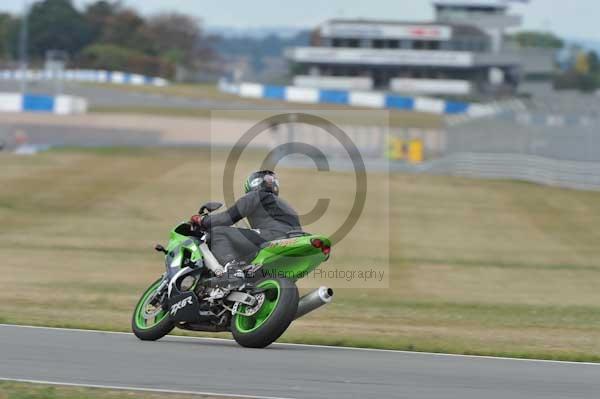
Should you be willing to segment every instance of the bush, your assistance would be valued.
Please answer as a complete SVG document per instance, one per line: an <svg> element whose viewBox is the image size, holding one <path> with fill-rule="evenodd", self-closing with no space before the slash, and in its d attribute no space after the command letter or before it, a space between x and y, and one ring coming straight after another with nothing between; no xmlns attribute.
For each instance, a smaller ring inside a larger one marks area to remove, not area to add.
<svg viewBox="0 0 600 399"><path fill-rule="evenodd" d="M579 82L579 89L584 92L593 92L598 88L597 83L595 76L588 74L580 77Z"/></svg>
<svg viewBox="0 0 600 399"><path fill-rule="evenodd" d="M153 76L159 76L172 77L174 73L174 65L158 57L149 56L140 51L111 44L95 44L85 48L78 57L77 64L81 67L93 69L118 70Z"/></svg>
<svg viewBox="0 0 600 399"><path fill-rule="evenodd" d="M556 76L553 83L556 90L565 90L572 89L579 90L585 92L592 92L596 90L599 86L600 81L599 81L598 77L590 74L579 74L573 71L565 73Z"/></svg>

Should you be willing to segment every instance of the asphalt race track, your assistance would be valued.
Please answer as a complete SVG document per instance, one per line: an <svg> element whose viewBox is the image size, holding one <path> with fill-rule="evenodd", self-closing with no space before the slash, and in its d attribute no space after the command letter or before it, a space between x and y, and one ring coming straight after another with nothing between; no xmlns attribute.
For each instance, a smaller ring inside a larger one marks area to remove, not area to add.
<svg viewBox="0 0 600 399"><path fill-rule="evenodd" d="M487 358L285 344L276 344L266 349L245 349L230 340L177 337L169 337L157 342L140 342L132 334L0 325L0 379L8 379L102 386L227 395L234 396L300 398L484 398L488 399L523 398L598 398L600 387L600 365L593 364Z"/></svg>

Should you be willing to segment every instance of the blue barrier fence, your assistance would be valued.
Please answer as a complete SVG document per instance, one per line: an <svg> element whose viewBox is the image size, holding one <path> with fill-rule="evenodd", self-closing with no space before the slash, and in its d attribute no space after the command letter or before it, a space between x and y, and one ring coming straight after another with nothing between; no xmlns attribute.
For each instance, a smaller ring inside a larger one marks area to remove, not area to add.
<svg viewBox="0 0 600 399"><path fill-rule="evenodd" d="M451 115L482 115L493 111L490 106L457 101L448 101L440 99L424 97L415 97L379 92L326 89L291 86L266 85L253 83L232 84L222 80L219 84L221 90L244 97L259 98L304 103L311 103L345 105L372 108L383 108Z"/></svg>
<svg viewBox="0 0 600 399"><path fill-rule="evenodd" d="M82 98L66 95L53 96L49 95L37 94L0 93L0 112L11 112L15 113L24 112L36 112L60 114L64 115L66 114L85 113L87 110L87 101Z"/></svg>
<svg viewBox="0 0 600 399"><path fill-rule="evenodd" d="M27 94L22 96L22 110L26 112L54 112L55 108L55 98L51 96L43 95L37 95Z"/></svg>

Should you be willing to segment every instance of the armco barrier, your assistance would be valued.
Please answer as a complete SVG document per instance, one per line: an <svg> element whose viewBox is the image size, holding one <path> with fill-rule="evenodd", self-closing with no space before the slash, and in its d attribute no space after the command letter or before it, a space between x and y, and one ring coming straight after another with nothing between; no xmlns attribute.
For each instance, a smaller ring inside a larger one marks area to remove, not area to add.
<svg viewBox="0 0 600 399"><path fill-rule="evenodd" d="M25 79L29 81L57 80L68 81L103 83L158 86L165 86L169 84L168 80L158 77L152 77L136 74L118 71L95 70L75 69L70 69L57 72L46 70L29 70L25 71ZM0 70L0 80L21 80L24 74L19 70Z"/></svg>
<svg viewBox="0 0 600 399"><path fill-rule="evenodd" d="M32 94L27 94L23 95L18 93L0 93L0 112L37 112L52 113L61 115L85 113L87 110L87 101L82 98L64 95L55 96Z"/></svg>
<svg viewBox="0 0 600 399"><path fill-rule="evenodd" d="M429 161L418 165L398 164L395 169L401 171L464 176L477 178L500 179L512 179L559 187L584 190L600 190L600 162L584 162L553 159L531 155L517 154L463 153L456 153L439 159Z"/></svg>
<svg viewBox="0 0 600 399"><path fill-rule="evenodd" d="M372 108L385 108L409 111L414 111L446 115L464 115L476 117L494 114L497 110L492 106L480 104L474 104L423 97L412 97L380 92L325 89L291 86L266 85L255 83L248 83L232 84L222 80L218 85L222 91L248 98L258 98L287 101L300 103L345 105Z"/></svg>

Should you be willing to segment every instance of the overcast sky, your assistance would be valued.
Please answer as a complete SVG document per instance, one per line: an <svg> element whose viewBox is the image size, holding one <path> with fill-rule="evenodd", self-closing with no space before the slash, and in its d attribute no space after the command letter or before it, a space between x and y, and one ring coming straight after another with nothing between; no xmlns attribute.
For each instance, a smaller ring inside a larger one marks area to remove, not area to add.
<svg viewBox="0 0 600 399"><path fill-rule="evenodd" d="M334 17L352 17L411 20L432 19L431 0L289 0L285 1L275 0L125 0L124 3L139 10L145 14L161 11L175 10L199 17L209 26L228 26L240 28L281 27L289 26L298 27L312 27L326 19ZM523 15L526 28L550 30L564 37L600 40L600 0L533 0L527 5L516 4L512 6L513 12ZM22 9L25 0L0 0L0 10L18 12ZM91 2L90 0L74 0L80 7Z"/></svg>

